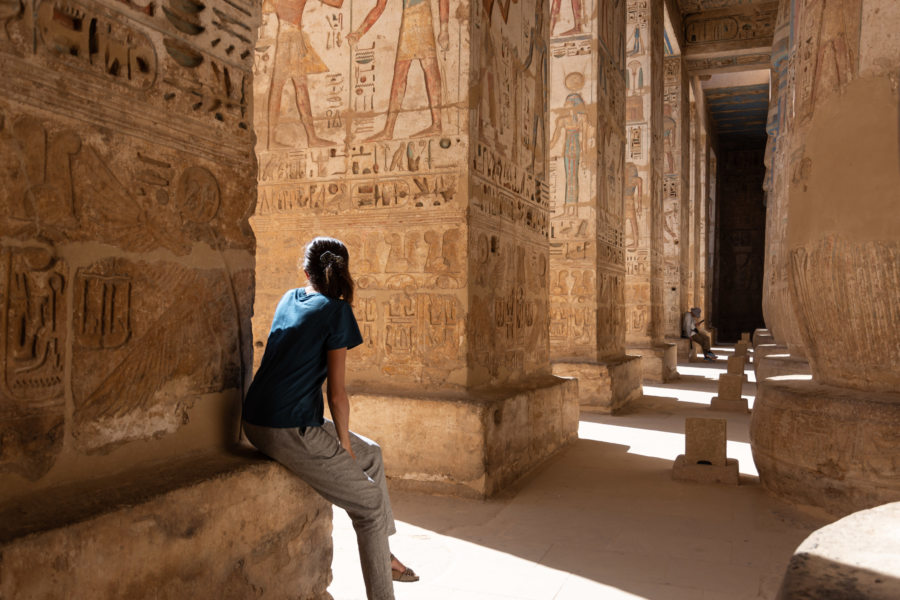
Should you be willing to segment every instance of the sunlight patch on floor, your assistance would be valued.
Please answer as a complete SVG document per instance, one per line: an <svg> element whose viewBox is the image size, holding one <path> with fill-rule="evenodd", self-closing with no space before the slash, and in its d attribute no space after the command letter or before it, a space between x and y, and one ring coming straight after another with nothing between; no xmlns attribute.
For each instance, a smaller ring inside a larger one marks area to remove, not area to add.
<svg viewBox="0 0 900 600"><path fill-rule="evenodd" d="M673 461L681 454L685 452L684 434L667 432L606 424L581 421L579 427L579 438L630 447L627 453ZM726 450L727 457L738 459L740 473L750 475L758 475L753 459L749 443L728 440ZM709 418L715 418L712 413Z"/></svg>

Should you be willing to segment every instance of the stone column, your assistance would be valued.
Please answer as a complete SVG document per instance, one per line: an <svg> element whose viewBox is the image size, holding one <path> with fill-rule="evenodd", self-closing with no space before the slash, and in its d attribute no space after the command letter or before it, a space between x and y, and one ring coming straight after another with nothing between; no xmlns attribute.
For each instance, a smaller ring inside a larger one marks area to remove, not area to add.
<svg viewBox="0 0 900 600"><path fill-rule="evenodd" d="M751 424L751 444L761 480L769 489L792 500L819 506L840 515L900 498L900 455L897 433L900 422L900 318L896 292L900 274L900 217L895 205L900 186L896 73L900 67L900 41L894 33L900 23L900 4L884 0L843 2L819 0L794 4L792 15L793 47L791 57L797 76L794 97L794 122L788 129L790 153L785 251L789 257L788 278L799 329L812 370L812 381L761 381Z"/></svg>
<svg viewBox="0 0 900 600"><path fill-rule="evenodd" d="M263 13L266 53L258 62L266 73L257 79L256 103L265 108L256 123L260 146L260 192L253 224L259 242L257 313L254 322L254 342L261 353L274 305L285 290L304 283L296 262L306 242L316 235L331 235L347 242L358 292L353 307L366 342L348 355L353 429L382 443L388 475L400 485L479 496L491 494L576 437L578 413L574 382L552 377L549 356L549 226L547 101L549 70L549 4L544 0L514 3L431 0L383 5L361 0L349 0L336 7L330 3L308 5L299 24L277 2ZM306 49L298 63L297 47Z"/></svg>
<svg viewBox="0 0 900 600"><path fill-rule="evenodd" d="M705 127L701 124L698 131L698 149L696 197L698 201L694 207L695 233L695 271L694 294L694 306L702 308L706 320L709 315L706 309L706 280L707 276L708 236L707 228L708 218L708 188L707 181L709 158L709 139ZM706 323L707 330L710 323Z"/></svg>
<svg viewBox="0 0 900 600"><path fill-rule="evenodd" d="M26 0L3 3L0 33L0 385L0 580L2 597L111 597L153 589L163 596L210 597L293 594L316 598L326 592L328 565L314 573L307 565L276 560L271 539L290 539L291 551L309 553L310 565L330 556L330 506L265 462L251 467L225 450L238 439L238 408L250 374L255 241L248 225L256 184L251 90L258 3L241 0L213 0L158 3L109 0ZM223 538L230 542L212 555L206 550ZM289 517L279 508L287 501L297 508Z"/></svg>
<svg viewBox="0 0 900 600"><path fill-rule="evenodd" d="M789 259L785 246L785 236L787 231L791 155L791 129L794 125L794 110L792 96L796 88L796 61L791 57L795 50L791 42L791 0L780 2L773 42L771 96L767 132L769 136L767 147L767 174L766 178L767 198L765 274L763 289L763 311L767 326L775 342L755 350L755 366L758 377L810 373L802 338L793 305L788 275Z"/></svg>
<svg viewBox="0 0 900 600"><path fill-rule="evenodd" d="M663 168L664 172L663 203L664 275L664 336L671 341L678 341L681 337L682 314L689 309L687 288L689 249L688 239L690 229L689 174L689 150L688 79L681 55L665 57L664 64L664 77L665 85L663 131Z"/></svg>
<svg viewBox="0 0 900 600"><path fill-rule="evenodd" d="M624 354L624 314L625 264L623 242L623 197L625 85L623 75L625 15L624 4L588 2L554 3L556 11L551 13L550 80L548 135L550 200L551 204L550 262L551 284L550 350L554 374L578 377L580 401L584 409L612 413L642 394L640 358Z"/></svg>
<svg viewBox="0 0 900 600"><path fill-rule="evenodd" d="M664 343L663 276L663 108L663 56L664 4L662 0L628 0L627 10L625 54L626 82L625 239L626 269L626 346L629 353L643 356L643 373L645 378L657 381L667 381L677 377L675 345Z"/></svg>

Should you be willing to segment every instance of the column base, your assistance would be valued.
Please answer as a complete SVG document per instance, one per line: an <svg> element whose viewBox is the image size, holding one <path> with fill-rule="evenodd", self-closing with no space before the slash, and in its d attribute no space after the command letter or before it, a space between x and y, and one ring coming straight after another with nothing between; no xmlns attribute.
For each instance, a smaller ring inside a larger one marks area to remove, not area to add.
<svg viewBox="0 0 900 600"><path fill-rule="evenodd" d="M578 381L579 403L583 411L614 414L630 402L639 399L642 394L642 380L641 357L624 355L596 363L569 361L559 361L552 364L553 374L562 377L575 377Z"/></svg>
<svg viewBox="0 0 900 600"><path fill-rule="evenodd" d="M718 396L714 396L711 400L709 408L711 410L720 411L741 412L746 413L750 412L747 398L731 399L723 399Z"/></svg>
<svg viewBox="0 0 900 600"><path fill-rule="evenodd" d="M417 491L477 498L489 497L515 481L576 440L579 420L578 385L577 380L545 375L508 387L466 391L432 393L407 390L373 390L351 392L351 429L378 442L382 448L387 476L392 487Z"/></svg>
<svg viewBox="0 0 900 600"><path fill-rule="evenodd" d="M891 600L900 598L900 548L897 543L897 533L900 529L900 503L891 503L845 517L814 532L797 548L785 572L777 600L789 600L801 598L856 598L870 600Z"/></svg>
<svg viewBox="0 0 900 600"><path fill-rule="evenodd" d="M171 598L326 598L332 552L332 506L288 470L254 452L255 459L223 455L192 460L88 484L76 484L42 492L0 509L0 598L89 598L99 600L148 597Z"/></svg>
<svg viewBox="0 0 900 600"><path fill-rule="evenodd" d="M739 485L739 463L737 459L726 458L726 464L722 466L707 464L689 464L684 455L678 455L673 466L672 476L673 480L703 483L721 483L731 485Z"/></svg>
<svg viewBox="0 0 900 600"><path fill-rule="evenodd" d="M689 362L695 362L702 361L702 351L699 345L688 338L684 338L666 337L666 343L670 343L676 346L677 361L681 361L685 360Z"/></svg>
<svg viewBox="0 0 900 600"><path fill-rule="evenodd" d="M643 379L654 382L665 382L674 381L679 378L677 370L677 349L674 343L665 343L660 345L644 346L630 346L625 349L628 355L641 356Z"/></svg>
<svg viewBox="0 0 900 600"><path fill-rule="evenodd" d="M900 445L897 440L900 429L900 393L879 393L826 386L810 381L776 381L769 379L759 381L750 430L751 448L761 481L772 493L792 501L820 507L833 514L841 515L900 499Z"/></svg>
<svg viewBox="0 0 900 600"><path fill-rule="evenodd" d="M768 378L783 376L804 375L811 376L811 369L808 361L792 357L788 354L769 354L757 363L755 369L757 381L761 381Z"/></svg>

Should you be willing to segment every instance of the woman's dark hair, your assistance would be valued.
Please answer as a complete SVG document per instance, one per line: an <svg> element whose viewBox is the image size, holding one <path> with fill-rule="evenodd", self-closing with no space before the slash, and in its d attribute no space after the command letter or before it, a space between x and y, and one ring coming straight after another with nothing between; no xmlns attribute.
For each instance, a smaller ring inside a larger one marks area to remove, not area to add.
<svg viewBox="0 0 900 600"><path fill-rule="evenodd" d="M317 237L308 244L305 251L302 267L308 275L310 282L315 289L327 297L338 299L343 298L346 302L353 303L354 284L349 271L349 254L345 245L337 239L326 237Z"/></svg>

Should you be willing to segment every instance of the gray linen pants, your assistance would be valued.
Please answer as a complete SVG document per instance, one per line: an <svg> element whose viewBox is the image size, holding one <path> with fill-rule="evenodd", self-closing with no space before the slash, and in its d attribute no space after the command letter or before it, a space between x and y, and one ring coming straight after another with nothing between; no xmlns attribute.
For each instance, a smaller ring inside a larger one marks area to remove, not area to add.
<svg viewBox="0 0 900 600"><path fill-rule="evenodd" d="M272 428L243 423L246 436L260 451L274 459L296 474L327 500L347 511L356 532L362 569L368 600L394 600L388 536L396 531L386 484L381 449L375 442L351 432L350 437L355 459L341 447L333 422L327 419L323 427Z"/></svg>

